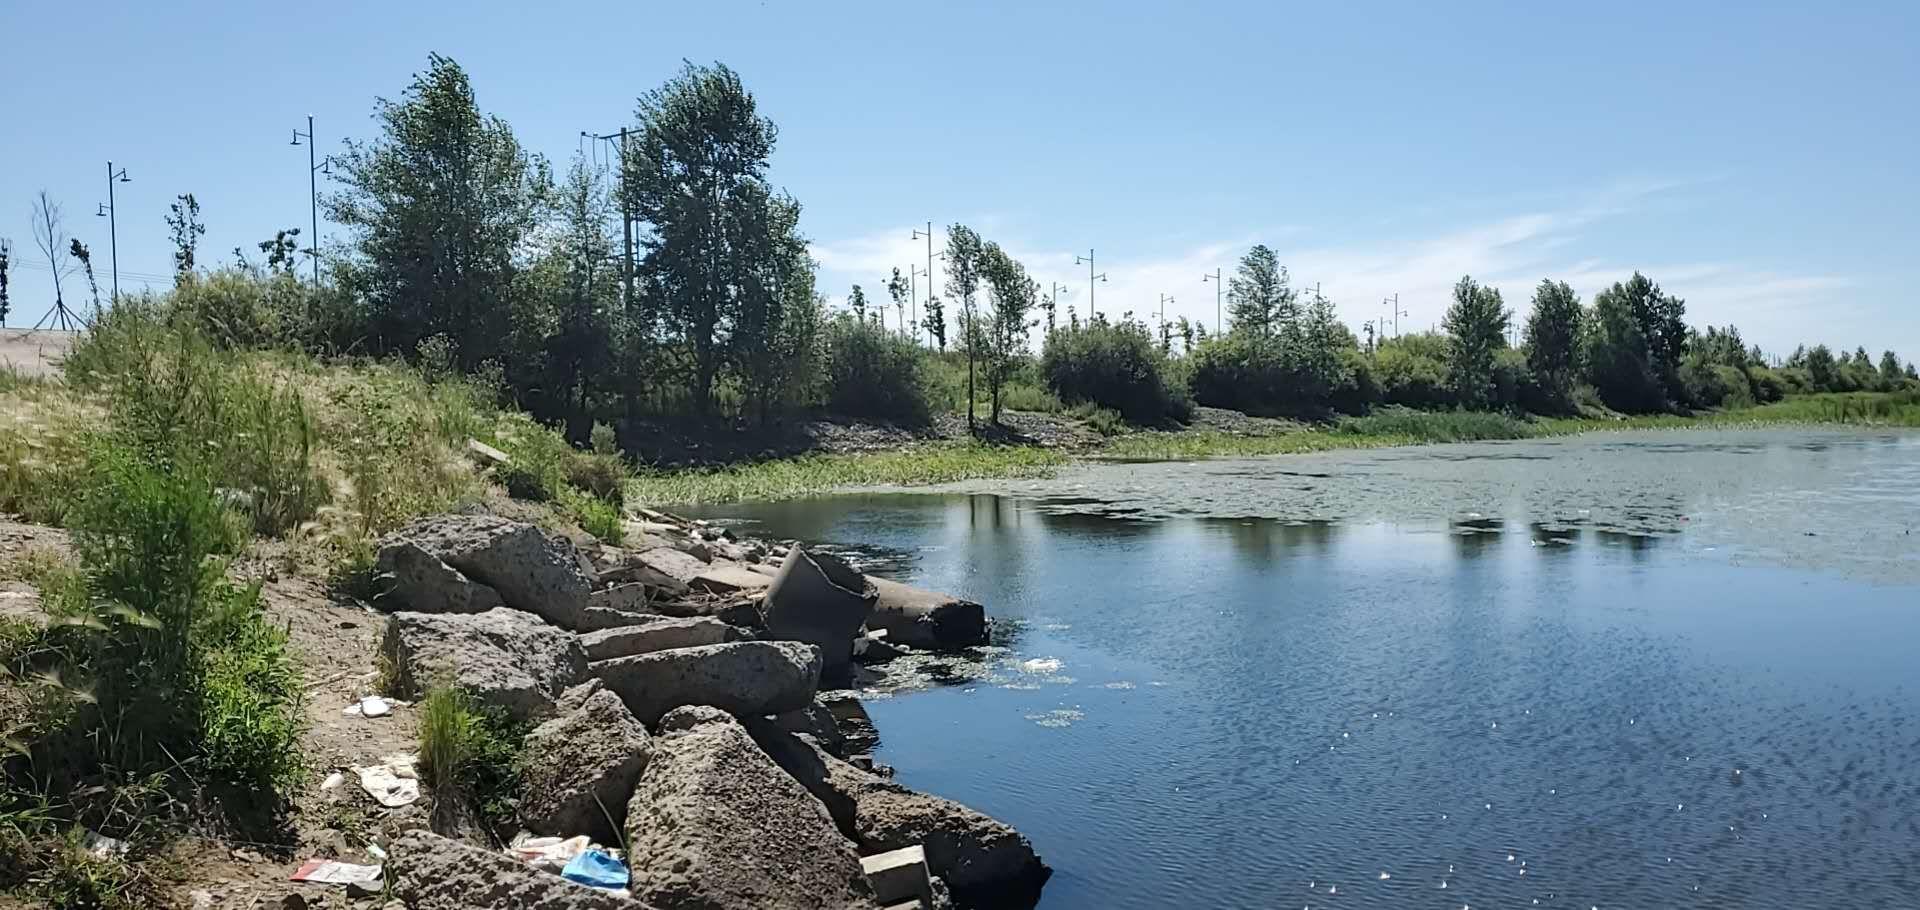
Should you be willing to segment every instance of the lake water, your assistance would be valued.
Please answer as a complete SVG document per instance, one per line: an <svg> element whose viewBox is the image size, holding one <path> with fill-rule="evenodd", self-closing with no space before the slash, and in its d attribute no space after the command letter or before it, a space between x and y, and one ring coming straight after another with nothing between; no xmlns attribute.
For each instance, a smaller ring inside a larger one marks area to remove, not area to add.
<svg viewBox="0 0 1920 910"><path fill-rule="evenodd" d="M901 782L961 800L1019 827L1055 869L1042 908L1917 907L1920 892L1920 535L1920 435L1794 431L1600 434L1566 439L1171 464L1086 465L1046 482L988 483L924 493L859 494L714 512L762 533L848 547L895 577L980 600L999 624L997 649L928 667L943 683L868 701Z"/></svg>

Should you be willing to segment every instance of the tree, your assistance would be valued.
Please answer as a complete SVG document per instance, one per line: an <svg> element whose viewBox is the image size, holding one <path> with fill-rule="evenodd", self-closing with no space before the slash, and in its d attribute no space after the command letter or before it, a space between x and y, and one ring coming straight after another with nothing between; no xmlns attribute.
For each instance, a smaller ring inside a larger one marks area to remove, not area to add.
<svg viewBox="0 0 1920 910"><path fill-rule="evenodd" d="M1889 383L1898 383L1903 376L1901 361L1893 350L1885 350L1881 358L1878 369L1882 378ZM0 292L4 287L4 279L0 277ZM4 267L0 264L0 272L4 272ZM4 316L4 311L0 309L0 316ZM4 259L0 259L1 264Z"/></svg>
<svg viewBox="0 0 1920 910"><path fill-rule="evenodd" d="M663 296L660 312L667 326L690 350L693 360L692 391L696 412L710 414L714 381L729 352L729 334L746 329L746 338L763 338L764 326L730 324L729 316L773 313L768 304L777 297L765 271L778 266L765 260L776 246L771 207L772 193L765 176L778 131L770 120L758 115L755 100L736 73L721 64L705 67L687 63L676 78L638 98L639 136L630 145L624 163L631 210L650 226L643 266ZM760 300L744 300L757 292Z"/></svg>
<svg viewBox="0 0 1920 910"><path fill-rule="evenodd" d="M339 163L345 190L327 198L329 214L356 235L355 279L366 295L378 349L413 357L421 341L439 334L453 344L458 364L467 371L500 354L522 251L539 222L551 180L546 160L523 150L506 121L481 114L466 73L452 59L431 54L427 71L415 76L399 101L378 100L375 112L384 134L371 143L349 141Z"/></svg>
<svg viewBox="0 0 1920 910"><path fill-rule="evenodd" d="M1297 318L1296 293L1290 288L1287 270L1278 264L1276 255L1272 249L1262 244L1254 246L1242 259L1235 275L1230 279L1228 292L1230 313L1234 323L1234 330L1247 333L1258 338L1269 338L1291 330Z"/></svg>
<svg viewBox="0 0 1920 910"><path fill-rule="evenodd" d="M1464 276L1454 287L1453 300L1441 324L1449 336L1448 381L1463 408L1486 409L1495 399L1494 369L1496 352L1506 346L1505 333L1511 318L1497 289L1479 284L1469 276Z"/></svg>
<svg viewBox="0 0 1920 910"><path fill-rule="evenodd" d="M727 218L729 249L740 258L731 265L740 283L721 316L729 327L725 350L763 424L771 421L775 408L809 399L821 371L820 344L824 319L822 302L815 290L816 267L798 227L801 205L790 196L773 196L760 185L751 185L735 196Z"/></svg>
<svg viewBox="0 0 1920 910"><path fill-rule="evenodd" d="M1543 280L1536 290L1525 328L1528 366L1546 390L1551 400L1564 406L1571 401L1573 381L1578 367L1579 344L1582 333L1583 311L1579 297L1567 283Z"/></svg>
<svg viewBox="0 0 1920 910"><path fill-rule="evenodd" d="M95 314L100 312L99 290L95 273L92 264L90 251L88 247L76 238L70 240L69 255L79 263L90 289Z"/></svg>
<svg viewBox="0 0 1920 910"><path fill-rule="evenodd" d="M859 284L853 284L848 300L849 306L858 320L865 321L867 310L867 300L863 290Z"/></svg>
<svg viewBox="0 0 1920 910"><path fill-rule="evenodd" d="M1027 317L1036 304L1038 285L1029 276L1024 266L994 243L987 243L981 255L983 276L992 289L993 305L986 327L987 381L991 396L990 421L998 425L1001 407L1001 392L1005 382L1011 375L1025 350L1029 330L1034 324Z"/></svg>
<svg viewBox="0 0 1920 910"><path fill-rule="evenodd" d="M586 436L592 423L590 391L603 385L613 366L614 317L618 307L619 281L612 264L615 260L611 223L614 205L599 171L584 157L576 157L556 195L556 223L545 256L550 280L544 290L546 317L538 321L542 336L534 350L523 353L526 359L545 359L549 374L550 390L567 418L568 434L577 440Z"/></svg>
<svg viewBox="0 0 1920 910"><path fill-rule="evenodd" d="M170 237L175 247L173 255L176 273L176 284L193 272L198 241L206 232L206 227L199 219L200 208L193 194L181 194L170 207L171 215L165 220L170 229Z"/></svg>
<svg viewBox="0 0 1920 910"><path fill-rule="evenodd" d="M1182 355L1191 354L1195 343L1195 324L1182 315L1177 319L1178 333L1182 339L1183 344ZM1199 330L1204 333L1204 325Z"/></svg>
<svg viewBox="0 0 1920 910"><path fill-rule="evenodd" d="M1047 335L1051 335L1056 328L1057 302L1057 294L1050 293L1041 298L1038 305L1044 314Z"/></svg>
<svg viewBox="0 0 1920 910"><path fill-rule="evenodd" d="M1805 369L1815 391L1833 391L1836 387L1838 368L1835 357L1830 349L1825 344L1819 344L1807 351L1805 359Z"/></svg>
<svg viewBox="0 0 1920 910"><path fill-rule="evenodd" d="M77 265L62 258L69 253L69 238L65 231L60 205L52 201L48 193L43 189L36 196L33 205L32 228L36 245L47 260L55 291L54 313L65 313L63 291L63 279L72 274Z"/></svg>
<svg viewBox="0 0 1920 910"><path fill-rule="evenodd" d="M1602 293L1614 296L1625 304L1635 323L1644 347L1644 359L1669 400L1684 398L1679 387L1678 370L1688 340L1688 329L1684 321L1685 306L1683 300L1664 293L1658 285L1636 271L1627 282L1615 284Z"/></svg>
<svg viewBox="0 0 1920 910"><path fill-rule="evenodd" d="M930 294L927 300L925 313L922 318L922 325L934 339L938 350L944 353L947 347L946 322L944 316L944 308L940 298Z"/></svg>
<svg viewBox="0 0 1920 910"><path fill-rule="evenodd" d="M963 346L966 352L968 364L967 405L969 431L973 430L975 423L975 379L977 352L981 346L975 328L975 298L981 278L982 245L978 234L964 225L955 224L949 227L947 286L950 292L956 295L960 303L960 322Z"/></svg>
<svg viewBox="0 0 1920 910"><path fill-rule="evenodd" d="M0 329L5 327L7 318L10 313L10 300L8 288L11 265L11 243L0 239Z"/></svg>
<svg viewBox="0 0 1920 910"><path fill-rule="evenodd" d="M278 274L292 276L295 265L295 257L299 251L297 239L300 233L300 228L296 227L277 231L275 237L257 244L258 249L267 256L266 266L269 271Z"/></svg>
<svg viewBox="0 0 1920 910"><path fill-rule="evenodd" d="M894 267L887 285L887 290L896 310L901 335L911 337L917 332L909 330L906 317L906 310L911 294L911 287L898 270Z"/></svg>

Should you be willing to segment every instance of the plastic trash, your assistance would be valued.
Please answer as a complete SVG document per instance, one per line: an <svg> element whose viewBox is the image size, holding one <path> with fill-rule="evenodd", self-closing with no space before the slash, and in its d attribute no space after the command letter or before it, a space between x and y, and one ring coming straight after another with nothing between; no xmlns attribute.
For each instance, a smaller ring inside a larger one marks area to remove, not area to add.
<svg viewBox="0 0 1920 910"><path fill-rule="evenodd" d="M575 858L587 851L593 846L586 835L564 838L548 836L538 837L527 835L516 838L505 852L536 868L552 872L560 872Z"/></svg>
<svg viewBox="0 0 1920 910"><path fill-rule="evenodd" d="M570 860L561 873L564 878L587 886L609 890L625 889L628 885L629 871L623 862L598 849L589 849Z"/></svg>
<svg viewBox="0 0 1920 910"><path fill-rule="evenodd" d="M316 858L308 860L289 878L293 881L350 885L354 884L371 885L380 881L382 874L382 866L360 865Z"/></svg>
<svg viewBox="0 0 1920 910"><path fill-rule="evenodd" d="M82 840L82 849L91 856L100 859L122 856L126 854L130 846L127 841L102 835L91 830L86 830Z"/></svg>
<svg viewBox="0 0 1920 910"><path fill-rule="evenodd" d="M362 698L346 707L342 712L344 716L380 717L390 714L394 704L383 697L375 695L371 695Z"/></svg>

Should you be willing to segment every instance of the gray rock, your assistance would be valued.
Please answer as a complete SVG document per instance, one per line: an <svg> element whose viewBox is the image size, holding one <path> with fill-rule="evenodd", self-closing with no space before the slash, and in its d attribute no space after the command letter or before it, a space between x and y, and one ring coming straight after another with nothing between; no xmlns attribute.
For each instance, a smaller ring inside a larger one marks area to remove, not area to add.
<svg viewBox="0 0 1920 910"><path fill-rule="evenodd" d="M508 606L531 612L565 628L578 628L594 581L587 562L567 538L551 535L534 525L489 515L446 515L419 520L382 538L382 548L407 540L468 577L497 591Z"/></svg>
<svg viewBox="0 0 1920 910"><path fill-rule="evenodd" d="M762 600L768 638L802 641L819 646L822 654L824 679L844 680L851 662L854 638L859 634L878 597L862 575L837 558L795 548L784 561Z"/></svg>
<svg viewBox="0 0 1920 910"><path fill-rule="evenodd" d="M674 712L675 727L690 719L693 725L655 738L654 754L640 780L629 808L630 886L635 898L661 906L727 910L817 910L878 907L853 844L838 830L819 802L764 754L737 722L704 711Z"/></svg>
<svg viewBox="0 0 1920 910"><path fill-rule="evenodd" d="M38 590L28 583L17 581L0 581L0 619L39 630L47 628L51 619L46 613Z"/></svg>
<svg viewBox="0 0 1920 910"><path fill-rule="evenodd" d="M709 705L741 716L774 714L803 707L812 700L819 682L820 660L817 648L796 642L746 641L666 650L592 663L588 671L623 699L631 711L645 723L654 724L669 711L687 705Z"/></svg>
<svg viewBox="0 0 1920 910"><path fill-rule="evenodd" d="M381 545L376 558L376 582L383 589L375 598L376 604L387 609L431 613L478 613L505 605L500 594L491 587L474 581L411 540L397 539Z"/></svg>
<svg viewBox="0 0 1920 910"><path fill-rule="evenodd" d="M558 695L584 678L588 663L577 637L518 610L498 608L477 614L435 614L403 612L390 615L381 645L382 656L391 663L398 696L416 697L442 679L468 691L483 703L502 706L518 717L529 718L548 712Z"/></svg>
<svg viewBox="0 0 1920 910"><path fill-rule="evenodd" d="M646 910L643 903L579 884L535 868L506 855L468 845L421 830L408 831L391 843L385 868L395 897L412 910L472 910L476 908L514 908L518 910Z"/></svg>
<svg viewBox="0 0 1920 910"><path fill-rule="evenodd" d="M662 614L679 617L712 617L731 625L756 629L765 625L757 594L737 594L722 596L706 594L694 594L681 599L657 602L652 607Z"/></svg>
<svg viewBox="0 0 1920 910"><path fill-rule="evenodd" d="M645 623L593 632L581 636L582 645L590 661L601 661L671 649L716 644L739 640L743 637L741 630L711 617L656 617Z"/></svg>
<svg viewBox="0 0 1920 910"><path fill-rule="evenodd" d="M586 633L651 624L665 618L659 614L632 612L603 606L588 606L582 611L579 623L575 628L577 632Z"/></svg>
<svg viewBox="0 0 1920 910"><path fill-rule="evenodd" d="M653 598L652 592L649 586L643 582L630 582L593 590L589 594L587 602L589 606L600 607L632 613L649 613L648 605Z"/></svg>
<svg viewBox="0 0 1920 910"><path fill-rule="evenodd" d="M770 722L755 720L747 723L751 736L767 755L821 801L837 824L869 855L923 844L930 870L947 882L960 906L989 907L1031 907L1052 871L1041 861L1026 838L1009 826L958 803L908 789L834 758L806 738L782 731Z"/></svg>
<svg viewBox="0 0 1920 910"><path fill-rule="evenodd" d="M643 567L684 585L708 569L708 561L670 547L657 547L636 553L633 560Z"/></svg>
<svg viewBox="0 0 1920 910"><path fill-rule="evenodd" d="M647 732L615 693L602 690L587 696L577 709L542 723L529 734L526 742L527 754L534 757L523 774L523 791L519 811L524 824L535 833L568 836L587 834L600 843L617 843L634 785L652 753Z"/></svg>
<svg viewBox="0 0 1920 910"><path fill-rule="evenodd" d="M755 571L735 562L714 564L687 582L692 590L714 594L728 594L760 591L769 587L773 581L772 577Z"/></svg>
<svg viewBox="0 0 1920 910"><path fill-rule="evenodd" d="M988 644L988 629L983 606L977 603L879 578L867 576L879 596L868 622L871 627L885 629L891 643L932 650L950 650Z"/></svg>
<svg viewBox="0 0 1920 910"><path fill-rule="evenodd" d="M770 716L769 720L778 728L788 733L808 735L828 753L836 757L845 759L847 742L839 728L833 711L818 697L803 708Z"/></svg>
<svg viewBox="0 0 1920 910"><path fill-rule="evenodd" d="M575 712L585 704L586 700L597 692L604 691L604 685L596 678L590 678L565 690L556 699L554 705L555 712L561 714Z"/></svg>
<svg viewBox="0 0 1920 910"><path fill-rule="evenodd" d="M701 705L692 705L675 709L662 718L659 723L659 729L662 735L672 732L691 730L700 726L716 723L737 723L732 716L717 708Z"/></svg>

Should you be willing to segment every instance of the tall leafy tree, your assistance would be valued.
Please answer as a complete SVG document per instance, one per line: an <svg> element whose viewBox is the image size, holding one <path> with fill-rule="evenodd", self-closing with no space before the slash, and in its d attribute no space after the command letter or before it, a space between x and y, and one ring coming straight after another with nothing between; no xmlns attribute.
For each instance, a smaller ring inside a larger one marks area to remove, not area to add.
<svg viewBox="0 0 1920 910"><path fill-rule="evenodd" d="M170 230L170 237L175 247L173 255L177 283L192 273L195 267L195 256L199 240L206 232L207 228L199 219L200 207L192 193L179 195L170 207L170 214L166 221Z"/></svg>
<svg viewBox="0 0 1920 910"><path fill-rule="evenodd" d="M1564 406L1571 401L1572 386L1578 367L1579 342L1582 334L1583 310L1579 297L1566 282L1556 282L1549 279L1542 281L1535 291L1530 312L1524 330L1528 366L1553 400Z"/></svg>
<svg viewBox="0 0 1920 910"><path fill-rule="evenodd" d="M630 209L649 225L643 266L662 295L661 313L671 333L682 339L692 356L691 392L696 411L710 414L713 385L733 346L767 339L767 323L735 324L729 317L769 316L775 288L765 274L775 244L773 194L764 176L778 134L772 121L758 114L755 100L736 73L723 65L698 66L688 62L680 74L638 100L639 136L630 143L624 164Z"/></svg>
<svg viewBox="0 0 1920 910"><path fill-rule="evenodd" d="M733 266L741 283L721 317L730 328L725 347L728 364L734 368L763 423L769 422L777 409L809 399L820 370L820 341L824 319L815 287L816 268L798 227L801 205L790 196L769 194L758 184L739 194L727 219L730 250L739 258Z"/></svg>
<svg viewBox="0 0 1920 910"><path fill-rule="evenodd" d="M906 312L912 287L898 269L894 267L886 287L896 310L898 324L901 328L901 335L911 337L917 333L917 328L909 329L906 318Z"/></svg>
<svg viewBox="0 0 1920 910"><path fill-rule="evenodd" d="M1678 377L1679 362L1685 353L1689 332L1684 320L1685 305L1683 300L1664 292L1658 284L1636 271L1628 281L1615 284L1604 293L1616 297L1628 307L1645 346L1645 358L1649 368L1660 383L1663 394L1671 401L1683 398Z"/></svg>
<svg viewBox="0 0 1920 910"><path fill-rule="evenodd" d="M1455 284L1452 302L1443 320L1443 325L1449 336L1448 380L1463 407L1479 409L1489 407L1495 399L1495 353L1506 346L1505 335L1510 318L1498 289L1478 284L1468 275Z"/></svg>
<svg viewBox="0 0 1920 910"><path fill-rule="evenodd" d="M523 149L504 120L481 113L467 74L454 60L436 54L397 100L378 100L375 115L383 134L371 142L350 141L338 162L345 190L327 199L329 214L353 233L357 254L355 281L366 296L379 348L411 355L427 337L444 336L453 344L459 366L469 370L501 353L516 276L542 212L551 180L546 160Z"/></svg>
<svg viewBox="0 0 1920 910"><path fill-rule="evenodd" d="M922 326L935 341L937 350L944 353L947 348L947 334L943 303L939 297L930 295L927 300L925 311L922 315Z"/></svg>
<svg viewBox="0 0 1920 910"><path fill-rule="evenodd" d="M864 292L860 285L853 284L848 299L848 305L858 319L866 321L868 302Z"/></svg>
<svg viewBox="0 0 1920 910"><path fill-rule="evenodd" d="M1263 339L1279 337L1292 330L1298 314L1297 294L1290 286L1286 269L1278 264L1275 252L1264 244L1254 246L1242 259L1236 273L1229 281L1229 311L1232 317L1235 331Z"/></svg>
<svg viewBox="0 0 1920 910"><path fill-rule="evenodd" d="M969 430L975 426L975 403L976 363L981 346L976 324L977 308L975 299L980 285L983 248L981 240L977 233L964 225L954 224L948 229L946 288L959 300L962 343L968 362L967 405Z"/></svg>
<svg viewBox="0 0 1920 910"><path fill-rule="evenodd" d="M594 390L613 386L615 324L619 308L620 275L616 268L611 223L614 213L613 201L599 170L583 157L576 157L555 196L554 223L550 231L545 262L547 280L538 296L542 334L537 348L514 358L544 356L552 389L567 420L569 436L584 439L591 425Z"/></svg>
<svg viewBox="0 0 1920 910"><path fill-rule="evenodd" d="M1882 378L1889 383L1896 383L1904 376L1901 361L1894 351L1886 349L1881 357L1878 368ZM3 289L3 284L0 284L0 289Z"/></svg>
<svg viewBox="0 0 1920 910"><path fill-rule="evenodd" d="M1641 412L1662 410L1669 398L1647 336L1647 316L1654 309L1648 302L1650 295L1658 295L1658 288L1636 273L1634 281L1613 284L1596 295L1588 328L1584 357L1588 380L1608 406L1620 411Z"/></svg>
<svg viewBox="0 0 1920 910"><path fill-rule="evenodd" d="M998 424L1001 410L1001 391L1025 352L1029 331L1035 323L1028 318L1038 297L1038 285L1029 276L1024 266L994 243L986 243L981 258L983 276L991 288L993 305L987 319L986 338L986 377L991 397L991 422Z"/></svg>
<svg viewBox="0 0 1920 910"><path fill-rule="evenodd" d="M1827 345L1819 344L1808 350L1804 360L1804 365L1810 382L1816 391L1831 391L1836 389L1838 377L1838 366L1835 356Z"/></svg>

